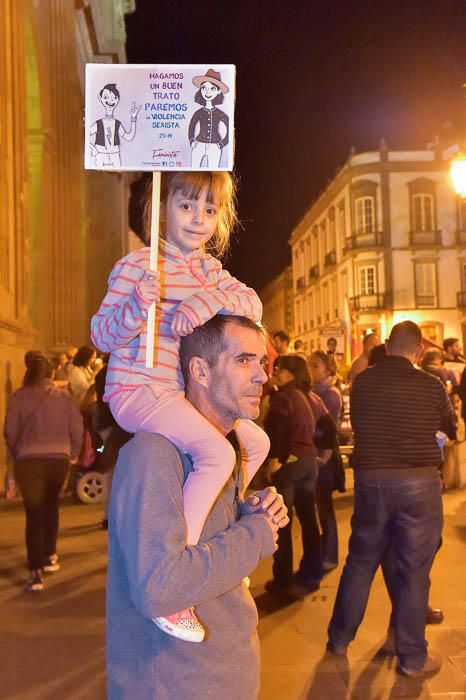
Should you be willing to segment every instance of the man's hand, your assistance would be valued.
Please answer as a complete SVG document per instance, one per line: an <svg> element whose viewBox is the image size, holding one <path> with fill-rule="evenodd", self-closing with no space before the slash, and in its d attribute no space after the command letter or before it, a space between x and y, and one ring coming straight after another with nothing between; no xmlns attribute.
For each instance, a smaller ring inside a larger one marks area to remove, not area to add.
<svg viewBox="0 0 466 700"><path fill-rule="evenodd" d="M276 488L271 486L266 488L247 497L243 505L243 511L245 514L266 513L277 526L277 528L285 527L289 523L288 510L284 503L282 495L277 492Z"/></svg>
<svg viewBox="0 0 466 700"><path fill-rule="evenodd" d="M133 102L131 107L129 111L130 111L130 116L132 121L135 121L137 118L141 105L137 106L136 106L135 102Z"/></svg>
<svg viewBox="0 0 466 700"><path fill-rule="evenodd" d="M159 303L161 294L161 286L159 280L160 273L158 271L146 269L142 277L137 283L136 287L139 294L144 300L152 302Z"/></svg>
<svg viewBox="0 0 466 700"><path fill-rule="evenodd" d="M278 493L274 487L268 487L247 497L243 505L243 512L246 514L263 513L267 515L266 519L272 531L275 544L275 549L277 549L278 535L278 530L289 524L288 510L284 503L282 495Z"/></svg>

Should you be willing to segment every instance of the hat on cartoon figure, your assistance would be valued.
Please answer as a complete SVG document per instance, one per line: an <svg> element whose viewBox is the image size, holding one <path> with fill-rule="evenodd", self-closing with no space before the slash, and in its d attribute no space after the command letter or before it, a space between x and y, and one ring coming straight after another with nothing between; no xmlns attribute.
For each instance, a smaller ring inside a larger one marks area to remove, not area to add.
<svg viewBox="0 0 466 700"><path fill-rule="evenodd" d="M206 82L210 82L215 85L221 90L222 94L225 94L229 92L229 88L226 84L221 81L221 73L209 68L204 76L197 76L192 79L194 85L199 88Z"/></svg>

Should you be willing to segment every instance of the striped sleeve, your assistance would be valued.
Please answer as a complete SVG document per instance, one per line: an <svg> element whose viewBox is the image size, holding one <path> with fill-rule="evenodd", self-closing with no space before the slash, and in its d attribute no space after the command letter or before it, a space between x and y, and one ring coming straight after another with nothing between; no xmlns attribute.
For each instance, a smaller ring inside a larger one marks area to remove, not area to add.
<svg viewBox="0 0 466 700"><path fill-rule="evenodd" d="M136 285L143 273L143 269L137 264L124 258L117 263L110 274L108 291L98 311L91 320L91 338L95 346L102 352L111 352L126 345L141 332L146 323L148 310L152 302L146 300L137 292Z"/></svg>
<svg viewBox="0 0 466 700"><path fill-rule="evenodd" d="M212 258L216 266L210 271L217 288L211 290L201 289L180 304L176 310L182 313L196 326L204 323L218 313L228 315L245 316L256 322L260 321L262 316L262 303L254 290L230 275L227 271L223 269L220 262Z"/></svg>

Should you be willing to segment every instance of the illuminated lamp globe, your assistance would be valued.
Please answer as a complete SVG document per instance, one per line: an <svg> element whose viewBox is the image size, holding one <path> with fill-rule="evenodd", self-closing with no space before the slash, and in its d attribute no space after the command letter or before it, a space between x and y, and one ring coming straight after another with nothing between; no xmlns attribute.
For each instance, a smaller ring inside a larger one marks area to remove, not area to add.
<svg viewBox="0 0 466 700"><path fill-rule="evenodd" d="M466 198L466 154L459 154L451 161L450 170L451 180L456 194L463 198Z"/></svg>

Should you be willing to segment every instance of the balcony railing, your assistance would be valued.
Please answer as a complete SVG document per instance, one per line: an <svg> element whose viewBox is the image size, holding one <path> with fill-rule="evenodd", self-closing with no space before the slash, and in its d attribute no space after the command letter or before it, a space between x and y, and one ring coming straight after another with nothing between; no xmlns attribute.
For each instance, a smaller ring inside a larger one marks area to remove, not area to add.
<svg viewBox="0 0 466 700"><path fill-rule="evenodd" d="M368 295L359 295L351 298L352 303L355 311L369 311L386 309L390 300L390 295L386 292L382 293L376 293Z"/></svg>
<svg viewBox="0 0 466 700"><path fill-rule="evenodd" d="M459 245L465 245L466 243L466 231L464 230L458 230L456 233L456 243Z"/></svg>
<svg viewBox="0 0 466 700"><path fill-rule="evenodd" d="M441 231L436 230L434 231L409 231L410 239L410 246L427 245L441 245Z"/></svg>
<svg viewBox="0 0 466 700"><path fill-rule="evenodd" d="M333 250L328 253L325 256L324 260L324 264L325 268L327 268L336 265L336 252L337 251Z"/></svg>
<svg viewBox="0 0 466 700"><path fill-rule="evenodd" d="M416 307L436 307L436 295L434 294L426 295L422 295L416 294Z"/></svg>
<svg viewBox="0 0 466 700"><path fill-rule="evenodd" d="M459 291L461 292L457 292L457 306L460 308L466 308L466 291Z"/></svg>
<svg viewBox="0 0 466 700"><path fill-rule="evenodd" d="M302 291L305 289L306 285L305 277L303 276L302 276L298 278L296 282L296 287L297 291Z"/></svg>
<svg viewBox="0 0 466 700"><path fill-rule="evenodd" d="M361 233L351 236L345 239L345 244L343 249L343 253L346 254L350 251L371 248L383 246L383 234L380 230L379 232Z"/></svg>
<svg viewBox="0 0 466 700"><path fill-rule="evenodd" d="M316 265L311 266L309 272L309 280L312 281L319 278L319 267L316 263Z"/></svg>

